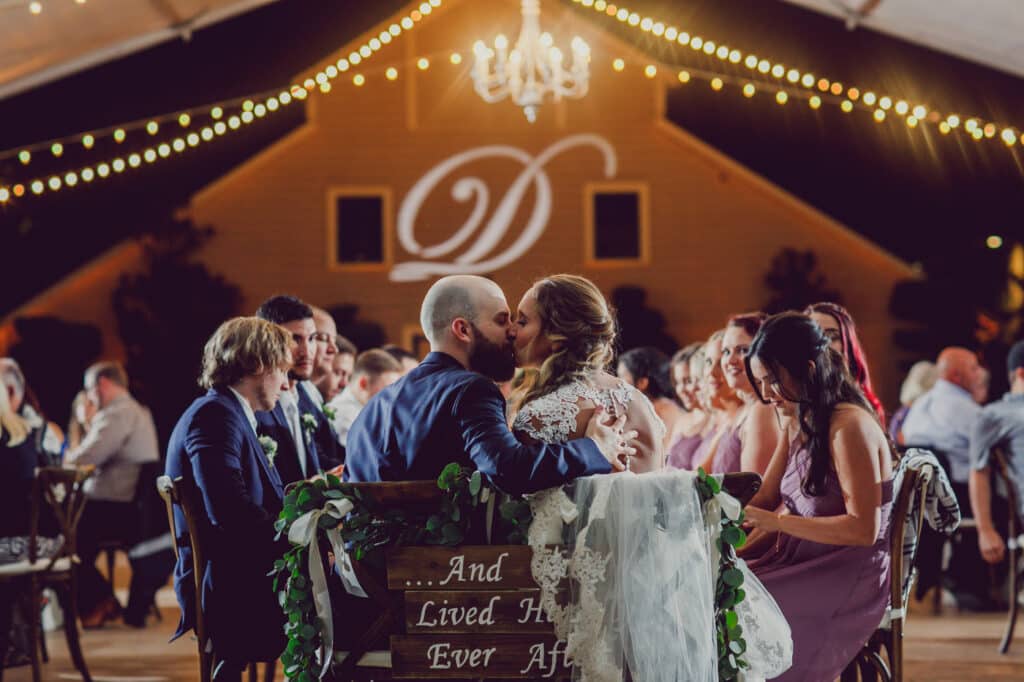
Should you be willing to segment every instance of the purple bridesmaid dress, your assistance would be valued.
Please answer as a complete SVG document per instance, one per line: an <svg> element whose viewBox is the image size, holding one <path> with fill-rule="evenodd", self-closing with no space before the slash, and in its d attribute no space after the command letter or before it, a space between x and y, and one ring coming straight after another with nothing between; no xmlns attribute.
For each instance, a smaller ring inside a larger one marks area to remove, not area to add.
<svg viewBox="0 0 1024 682"><path fill-rule="evenodd" d="M668 466L678 469L693 470L697 464L694 460L694 456L700 447L704 439L699 433L689 436L682 436L675 441L670 448L667 458L667 462Z"/></svg>
<svg viewBox="0 0 1024 682"><path fill-rule="evenodd" d="M738 424L727 432L721 439L715 452L711 465L711 474L718 474L734 473L741 471L741 462L742 444L738 435L742 424Z"/></svg>
<svg viewBox="0 0 1024 682"><path fill-rule="evenodd" d="M695 470L704 462L716 440L716 436L720 427L715 426L706 434L691 456L691 470Z"/></svg>
<svg viewBox="0 0 1024 682"><path fill-rule="evenodd" d="M882 483L881 527L875 543L870 546L844 546L823 544L779 533L777 544L761 556L747 563L777 601L792 629L794 652L792 669L776 679L788 682L822 682L836 679L881 622L889 598L890 566L889 538L892 497L892 480ZM783 501L790 513L806 517L836 516L846 512L839 483L833 473L827 478L825 494L819 497L807 496L801 488L811 458L805 448L794 446L780 486Z"/></svg>

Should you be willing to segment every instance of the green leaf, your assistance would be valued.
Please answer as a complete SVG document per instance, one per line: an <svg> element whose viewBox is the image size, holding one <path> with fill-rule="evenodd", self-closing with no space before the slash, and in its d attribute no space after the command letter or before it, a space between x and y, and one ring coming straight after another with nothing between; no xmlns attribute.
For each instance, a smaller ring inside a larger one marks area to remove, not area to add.
<svg viewBox="0 0 1024 682"><path fill-rule="evenodd" d="M742 573L739 569L733 568L728 568L722 575L723 582L731 587L738 587L743 584L744 578Z"/></svg>
<svg viewBox="0 0 1024 682"><path fill-rule="evenodd" d="M324 492L324 496L329 499L342 499L346 496L342 491L335 489L329 489Z"/></svg>
<svg viewBox="0 0 1024 682"><path fill-rule="evenodd" d="M730 610L725 613L726 628L729 630L735 628L738 622L738 617L735 611Z"/></svg>
<svg viewBox="0 0 1024 682"><path fill-rule="evenodd" d="M301 508L305 508L313 499L313 494L307 486L301 489L298 495L297 502L297 506Z"/></svg>
<svg viewBox="0 0 1024 682"><path fill-rule="evenodd" d="M343 484L340 478L333 474L328 473L325 477L330 488L338 488Z"/></svg>
<svg viewBox="0 0 1024 682"><path fill-rule="evenodd" d="M738 604L744 601L746 596L745 591L741 588L736 589L736 595L735 604Z"/></svg>
<svg viewBox="0 0 1024 682"><path fill-rule="evenodd" d="M746 646L744 640L735 640L730 642L729 647L732 653L736 655L740 655L744 653L746 649Z"/></svg>
<svg viewBox="0 0 1024 682"><path fill-rule="evenodd" d="M463 534L461 530L457 525L450 523L443 525L442 532L442 536L446 544L457 544L463 539Z"/></svg>
<svg viewBox="0 0 1024 682"><path fill-rule="evenodd" d="M471 495L475 496L479 494L482 487L482 474L478 471L474 471L469 480L469 491Z"/></svg>
<svg viewBox="0 0 1024 682"><path fill-rule="evenodd" d="M453 506L450 512L450 519L455 522L459 522L461 519L461 511L459 507Z"/></svg>
<svg viewBox="0 0 1024 682"><path fill-rule="evenodd" d="M300 632L303 638L307 639L311 639L317 634L317 630L313 625L306 623L301 628Z"/></svg>
<svg viewBox="0 0 1024 682"><path fill-rule="evenodd" d="M427 520L425 528L429 531L433 532L438 530L442 525L442 520L440 516L436 515L431 515Z"/></svg>

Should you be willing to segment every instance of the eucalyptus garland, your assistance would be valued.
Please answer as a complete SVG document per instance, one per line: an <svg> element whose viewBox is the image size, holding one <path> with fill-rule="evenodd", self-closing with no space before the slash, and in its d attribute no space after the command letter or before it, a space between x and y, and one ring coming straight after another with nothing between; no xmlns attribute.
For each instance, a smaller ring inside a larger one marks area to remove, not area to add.
<svg viewBox="0 0 1024 682"><path fill-rule="evenodd" d="M287 537L293 522L311 512L323 511L317 524L322 531L337 528L349 552L357 561L382 561L379 549L402 545L437 545L454 546L462 543L470 527L472 517L471 510L486 500L491 491L485 487L480 472L450 462L438 477L437 485L444 492L437 511L431 514L410 513L400 508L380 506L352 486L329 474L313 481L303 481L290 488L275 526L279 538ZM285 630L288 642L280 658L287 679L299 682L314 682L318 678L316 654L323 643L323 628L317 617L308 567L308 546L294 545L273 565L273 586L286 617ZM335 513L330 510L330 501L347 500L353 506L348 513Z"/></svg>
<svg viewBox="0 0 1024 682"><path fill-rule="evenodd" d="M410 513L400 508L380 506L352 486L329 474L314 481L303 481L290 488L275 527L279 538L287 536L293 522L311 512L323 511L317 524L321 530L336 528L355 560L375 562L382 561L380 549L403 545L432 545L455 546L462 543L470 527L473 509L486 500L493 491L486 487L479 472L450 462L438 477L437 485L444 492L437 511L429 514ZM274 588L286 617L285 632L289 641L281 658L286 679L296 682L314 682L318 678L316 654L322 644L323 630L316 613L308 570L308 547L294 544L273 566ZM745 599L744 576L737 566L736 550L746 543L746 534L740 526L743 520L742 512L736 521L723 514L719 539L719 571L715 591L715 618L719 660L719 679L723 681L737 680L741 670L748 667L742 657L747 649L735 607ZM525 544L532 515L526 500L509 498L499 508L503 521L511 527L507 542ZM721 491L720 482L700 468L696 485L703 507ZM330 512L330 501L347 500L353 507L345 514Z"/></svg>
<svg viewBox="0 0 1024 682"><path fill-rule="evenodd" d="M737 520L731 520L723 513L721 521L721 532L716 542L719 553L719 566L717 582L715 588L715 617L718 653L719 680L726 681L737 680L741 670L749 666L742 657L746 650L746 644L735 607L744 600L746 595L743 589L744 575L737 565L736 551L746 543L746 533L741 527L744 515L741 511ZM720 482L700 468L696 486L703 506L722 491Z"/></svg>

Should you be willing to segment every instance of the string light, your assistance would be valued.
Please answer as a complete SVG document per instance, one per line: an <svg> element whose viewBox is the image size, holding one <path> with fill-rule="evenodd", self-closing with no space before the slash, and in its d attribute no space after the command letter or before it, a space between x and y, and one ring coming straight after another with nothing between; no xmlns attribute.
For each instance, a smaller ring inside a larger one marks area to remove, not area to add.
<svg viewBox="0 0 1024 682"><path fill-rule="evenodd" d="M329 65L299 86L295 84L276 95L262 95L256 99L265 99L265 104L249 99L242 101L242 114L225 117L225 105L220 104L183 113L170 114L111 129L88 132L69 139L79 141L87 149L92 149L98 136L109 135L119 144L125 141L129 129L145 129L151 136L159 133L161 123L176 121L181 128L188 128L198 113L207 113L213 121L195 132L128 155L126 159L119 157L74 171L66 170L45 180L37 178L28 183L28 189L37 196L49 191L56 192L65 187L74 187L80 182L90 182L141 167L143 163L153 163L201 145L266 115L280 110L295 100L304 100L315 87L326 93L331 89L330 81L353 65L370 58L403 32L411 29L426 16L442 4L442 0L429 0L350 54L347 59L339 59L336 64ZM26 195L26 184L18 183L11 186L0 185L0 196L5 202ZM15 155L24 166L31 162L32 151L42 145L37 145L24 149L0 153L0 159ZM63 140L45 144L55 157L61 157L64 147ZM425 71L429 66L429 58L422 57L417 60L417 67ZM458 65L463 59L456 51L449 56L450 63ZM365 77L358 73L352 82L357 86L365 83ZM384 73L397 75L397 69L391 67Z"/></svg>
<svg viewBox="0 0 1024 682"><path fill-rule="evenodd" d="M624 70L625 64L624 60L620 58L615 58L612 63L612 66L615 71L620 72Z"/></svg>
<svg viewBox="0 0 1024 682"><path fill-rule="evenodd" d="M451 64L456 65L461 64L462 60L461 54L457 52L453 52L450 56L449 60Z"/></svg>
<svg viewBox="0 0 1024 682"><path fill-rule="evenodd" d="M644 73L647 78L654 78L657 73L657 68L651 64L647 64L644 70Z"/></svg>
<svg viewBox="0 0 1024 682"><path fill-rule="evenodd" d="M778 104L783 105L787 103L788 99L788 93L784 91L779 91L776 95L776 100Z"/></svg>
<svg viewBox="0 0 1024 682"><path fill-rule="evenodd" d="M724 86L722 79L717 77L712 79L710 83L711 88L716 91L720 91Z"/></svg>
<svg viewBox="0 0 1024 682"><path fill-rule="evenodd" d="M743 63L746 68L780 79L784 77L790 83L810 90L816 85L821 92L830 92L838 98L844 94L844 86L837 82L831 82L826 78L819 78L815 84L813 76L771 61L751 54L744 55L741 50L718 45L711 39L693 36L654 17L643 16L624 7L608 3L604 0L573 0L573 2L625 23L682 45L688 45L695 50L704 50L706 54L713 54L734 64ZM867 107L874 108L877 102L880 111L885 112L895 107L895 112L902 117L910 112L917 121L927 120L939 124L940 132L947 133L942 124L951 130L959 127L934 111L930 117L927 108L922 105L911 106L905 99L884 96L880 99L872 92L864 92L863 101ZM852 111L852 103L861 98L860 89L851 86L846 92L847 98L842 106L844 111ZM992 122L981 129L984 137L990 139L996 135L997 127ZM1017 134L1011 125L1002 128ZM973 128L966 132L977 138ZM959 116L951 115L955 121L959 121ZM845 102L851 102L848 109Z"/></svg>

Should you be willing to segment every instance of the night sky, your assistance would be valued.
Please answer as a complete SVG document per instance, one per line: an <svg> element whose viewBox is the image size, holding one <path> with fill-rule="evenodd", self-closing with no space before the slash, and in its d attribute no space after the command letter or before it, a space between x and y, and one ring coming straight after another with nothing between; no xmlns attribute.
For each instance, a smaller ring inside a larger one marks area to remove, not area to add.
<svg viewBox="0 0 1024 682"><path fill-rule="evenodd" d="M680 126L909 262L919 263L930 276L962 280L964 294L982 306L992 306L1010 243L1024 240L1024 176L1020 146L1011 151L998 141L976 143L960 135L941 136L934 128L910 130L899 119L875 124L865 112L847 115L828 105L815 112L801 102L781 107L763 93L748 101L736 93L716 93L701 81L671 90L668 113ZM406 4L389 0L285 0L195 33L190 42L174 41L0 102L0 150L16 146L280 87L294 75ZM864 30L848 32L840 21L782 3L763 0L635 0L629 9L662 19L690 32L807 71L934 105L942 111L976 114L998 121L1020 121L1024 106L1024 80ZM0 247L6 266L0 270L0 314L7 312L128 235L139 233L185 203L191 194L302 122L302 108L295 107L176 160L90 186L88 191L72 190L0 209ZM742 65L733 66L597 16L593 10L575 7L581 20L595 21L667 63L747 72ZM0 182L26 178L17 160L0 161ZM64 168L97 157L68 149L53 167ZM1006 246L994 252L984 246L989 234L1002 235ZM32 178L46 161L33 159Z"/></svg>

